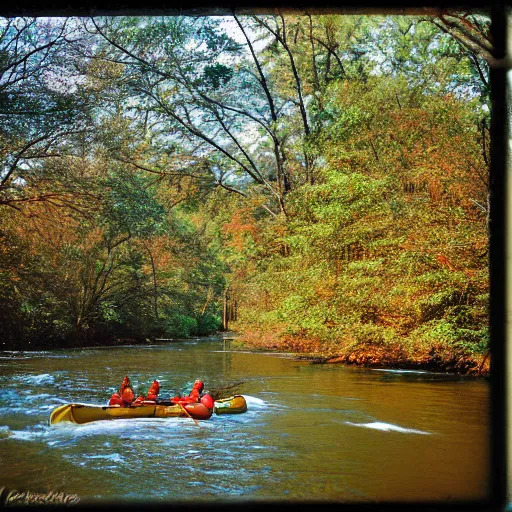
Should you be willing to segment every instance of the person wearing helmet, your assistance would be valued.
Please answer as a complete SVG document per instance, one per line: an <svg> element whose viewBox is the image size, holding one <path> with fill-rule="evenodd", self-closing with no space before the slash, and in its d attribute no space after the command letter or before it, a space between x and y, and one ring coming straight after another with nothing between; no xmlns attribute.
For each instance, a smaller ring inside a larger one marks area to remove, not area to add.
<svg viewBox="0 0 512 512"><path fill-rule="evenodd" d="M200 397L201 394L204 389L204 385L202 381L200 380L196 380L190 393L189 392L189 397L193 398L195 401L199 401Z"/></svg>
<svg viewBox="0 0 512 512"><path fill-rule="evenodd" d="M149 389L145 398L146 400L151 401L156 401L158 395L160 390L160 385L158 381L154 380Z"/></svg>
<svg viewBox="0 0 512 512"><path fill-rule="evenodd" d="M151 385L146 395L146 396L141 395L136 398L132 405L137 406L143 405L145 404L149 405L155 403L160 390L159 382L155 380Z"/></svg>
<svg viewBox="0 0 512 512"><path fill-rule="evenodd" d="M210 394L206 393L203 394L204 386L203 382L197 379L194 383L193 388L188 396L192 398L197 402L199 402L206 406L207 408L212 410L214 407L214 401Z"/></svg>
<svg viewBox="0 0 512 512"><path fill-rule="evenodd" d="M118 393L114 393L111 397L109 403L110 406L116 406L127 407L131 405L135 398L134 392L129 377L125 376L122 383Z"/></svg>
<svg viewBox="0 0 512 512"><path fill-rule="evenodd" d="M199 379L194 382L193 387L189 395L182 397L176 396L171 399L171 403L176 404L181 403L179 404L203 403L207 407L211 409L213 408L214 404L212 397L208 394L201 395L204 389L204 383Z"/></svg>

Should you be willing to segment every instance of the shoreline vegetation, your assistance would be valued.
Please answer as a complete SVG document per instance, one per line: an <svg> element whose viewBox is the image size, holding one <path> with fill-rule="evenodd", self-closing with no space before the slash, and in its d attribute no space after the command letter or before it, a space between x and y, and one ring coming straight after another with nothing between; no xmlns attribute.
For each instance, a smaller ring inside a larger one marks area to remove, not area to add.
<svg viewBox="0 0 512 512"><path fill-rule="evenodd" d="M262 333L254 331L239 332L230 330L217 332L200 338L208 338L230 340L232 350L250 350L256 352L269 352L279 354L286 354L298 360L303 360L316 364L339 364L364 368L377 368L403 370L417 370L475 377L488 377L490 373L490 354L473 354L458 352L440 347L407 352L399 341L385 345L361 344L350 347L332 347L327 351L326 346L319 341L274 333ZM63 343L50 345L24 346L15 345L2 348L2 350L21 352L27 351L102 348L144 345L153 345L160 342L189 341L198 337L193 336L186 338L180 338L164 340L146 339L120 339L105 341L91 341L88 345Z"/></svg>
<svg viewBox="0 0 512 512"><path fill-rule="evenodd" d="M376 368L406 370L417 370L446 373L465 376L488 377L490 373L490 355L484 355L459 352L440 347L413 351L406 351L399 341L384 345L362 344L347 348L332 349L327 353L325 347L317 341L303 339L291 336L284 336L268 335L264 337L256 333L241 334L239 338L240 346L256 351L284 352L291 353L299 359L310 361L315 364L339 364L369 368Z"/></svg>
<svg viewBox="0 0 512 512"><path fill-rule="evenodd" d="M207 336L222 330L235 329L247 349L291 352L318 363L427 369L469 375L489 375L489 237L491 222L491 109L489 67L494 60L489 13L442 9L419 16L311 15L307 12L217 16L38 18L0 18L0 349L26 350L132 344L150 340Z"/></svg>

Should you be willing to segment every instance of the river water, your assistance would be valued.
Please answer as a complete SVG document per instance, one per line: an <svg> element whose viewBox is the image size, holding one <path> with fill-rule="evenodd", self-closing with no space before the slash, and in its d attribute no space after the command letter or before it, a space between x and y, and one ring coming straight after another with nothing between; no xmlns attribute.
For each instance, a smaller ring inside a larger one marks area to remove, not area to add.
<svg viewBox="0 0 512 512"><path fill-rule="evenodd" d="M0 484L9 488L36 492L59 491L79 495L81 502L176 501L295 500L358 502L480 500L489 497L490 385L485 379L472 379L423 372L393 371L313 364L282 355L233 351L229 341L213 337L147 346L134 346L31 352L0 352ZM216 416L197 425L189 418L119 420L77 425L67 424L47 425L51 409L66 402L106 404L112 392L116 391L126 373L136 389L158 379L161 385L161 398L190 390L195 378L203 379L206 390L232 385L247 398L248 410L245 414Z"/></svg>

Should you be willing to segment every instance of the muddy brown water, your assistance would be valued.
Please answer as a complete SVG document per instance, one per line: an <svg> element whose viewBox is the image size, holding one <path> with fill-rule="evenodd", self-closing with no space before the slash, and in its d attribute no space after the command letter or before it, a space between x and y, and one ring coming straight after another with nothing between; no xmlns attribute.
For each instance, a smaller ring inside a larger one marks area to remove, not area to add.
<svg viewBox="0 0 512 512"><path fill-rule="evenodd" d="M358 502L479 500L488 498L490 486L490 391L488 381L426 372L396 371L313 364L282 355L246 352L232 349L229 341L215 337L151 345L30 352L0 352L0 486L37 492L58 491L77 494L82 502L163 501L304 500ZM105 404L127 373L135 387L148 386L155 377L161 384L161 397L189 391L195 378L202 378L207 390L231 385L248 399L247 414L214 417L197 425L187 418L121 420L97 422L79 426L70 424L48 425L49 414L54 407L69 402Z"/></svg>

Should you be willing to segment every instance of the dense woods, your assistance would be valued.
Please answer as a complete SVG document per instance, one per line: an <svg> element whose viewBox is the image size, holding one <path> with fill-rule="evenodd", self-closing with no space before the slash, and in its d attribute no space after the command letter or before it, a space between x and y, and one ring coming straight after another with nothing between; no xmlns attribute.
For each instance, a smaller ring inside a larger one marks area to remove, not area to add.
<svg viewBox="0 0 512 512"><path fill-rule="evenodd" d="M3 18L0 24L0 337L3 349L78 346L212 334L223 327L238 330L248 346L292 351L342 362L409 365L476 373L488 369L488 269L490 104L488 72L494 56L486 13L441 12L431 16L270 15L210 17Z"/></svg>

